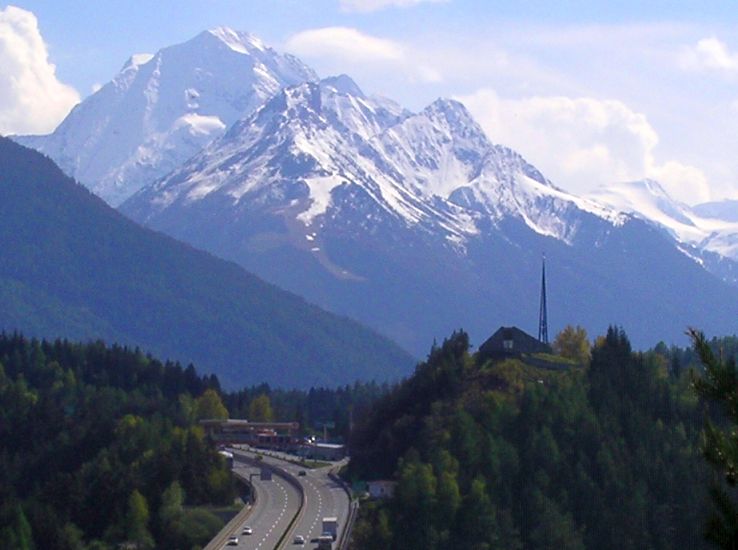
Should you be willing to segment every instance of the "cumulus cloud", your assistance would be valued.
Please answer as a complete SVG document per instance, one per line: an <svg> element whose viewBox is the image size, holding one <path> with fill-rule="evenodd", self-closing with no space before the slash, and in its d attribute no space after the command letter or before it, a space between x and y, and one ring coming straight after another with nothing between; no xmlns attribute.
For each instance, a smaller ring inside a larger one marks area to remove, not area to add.
<svg viewBox="0 0 738 550"><path fill-rule="evenodd" d="M449 0L339 0L341 10L347 12L361 12L366 13L381 10L390 7L409 7L424 3L441 3Z"/></svg>
<svg viewBox="0 0 738 550"><path fill-rule="evenodd" d="M290 37L286 44L286 48L302 57L322 60L330 68L330 72L339 72L354 73L354 68L358 65L370 66L374 65L388 69L403 70L410 79L425 82L438 82L442 77L433 67L413 61L402 44L392 40L372 36L350 27L324 27L326 28L311 29L300 32Z"/></svg>
<svg viewBox="0 0 738 550"><path fill-rule="evenodd" d="M342 58L352 62L395 61L401 60L404 56L403 50L400 44L391 40L374 37L363 33L354 28L344 27L325 27L325 28L306 30L293 35L286 44L289 49L307 57L319 57Z"/></svg>
<svg viewBox="0 0 738 550"><path fill-rule="evenodd" d="M54 65L49 62L47 49L39 31L37 20L33 13L13 6L9 6L0 10L0 89L0 134L23 133L44 133L52 131L75 104L79 102L79 95L73 88L62 83L56 78Z"/></svg>
<svg viewBox="0 0 738 550"><path fill-rule="evenodd" d="M664 184L665 189L674 197L686 203L694 203L706 202L712 198L708 179L702 171L697 168L670 159L662 164L653 164L648 176Z"/></svg>
<svg viewBox="0 0 738 550"><path fill-rule="evenodd" d="M734 72L738 71L738 53L731 52L726 44L715 37L700 39L696 45L684 49L680 59L680 63L683 68L693 70L712 70L728 72Z"/></svg>
<svg viewBox="0 0 738 550"><path fill-rule="evenodd" d="M573 192L586 193L601 185L608 185L618 181L638 180L647 177L656 179L677 199L692 203L710 198L706 177L699 169L673 161L657 162L654 151L659 141L658 135L643 114L634 111L620 101L587 98L551 97L536 97L521 99L501 99L494 91L482 89L471 95L457 98L464 102L494 142L509 146L519 151L558 185Z"/></svg>

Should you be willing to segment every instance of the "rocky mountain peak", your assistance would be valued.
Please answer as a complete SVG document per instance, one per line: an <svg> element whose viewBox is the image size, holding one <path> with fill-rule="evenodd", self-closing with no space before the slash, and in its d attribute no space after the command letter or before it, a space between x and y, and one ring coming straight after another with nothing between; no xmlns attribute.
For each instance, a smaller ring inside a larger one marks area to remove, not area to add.
<svg viewBox="0 0 738 550"><path fill-rule="evenodd" d="M280 54L252 35L223 27L202 32L187 42L160 49L154 56L133 56L114 79L79 104L51 135L20 137L16 140L49 155L62 169L113 205L118 205L140 188L173 170L219 135L237 120L251 113L282 88L306 81L318 81L314 71L292 56Z"/></svg>

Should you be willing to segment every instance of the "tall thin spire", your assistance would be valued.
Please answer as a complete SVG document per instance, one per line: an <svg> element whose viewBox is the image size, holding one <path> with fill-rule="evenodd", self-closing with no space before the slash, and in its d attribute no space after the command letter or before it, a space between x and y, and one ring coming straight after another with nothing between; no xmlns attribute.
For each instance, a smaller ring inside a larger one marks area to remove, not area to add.
<svg viewBox="0 0 738 550"><path fill-rule="evenodd" d="M538 337L539 341L545 344L549 343L548 337L547 316L546 285L545 254L543 254L542 263L542 276L540 300L539 321L539 330Z"/></svg>

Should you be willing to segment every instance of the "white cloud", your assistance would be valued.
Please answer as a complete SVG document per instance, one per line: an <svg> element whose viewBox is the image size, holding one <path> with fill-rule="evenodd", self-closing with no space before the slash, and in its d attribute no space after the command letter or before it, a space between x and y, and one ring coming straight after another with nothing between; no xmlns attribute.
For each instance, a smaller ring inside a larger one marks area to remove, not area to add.
<svg viewBox="0 0 738 550"><path fill-rule="evenodd" d="M695 167L683 164L677 161L671 160L659 165L653 165L648 176L661 182L667 191L674 197L686 203L695 203L705 202L713 198L709 184L708 179L702 171Z"/></svg>
<svg viewBox="0 0 738 550"><path fill-rule="evenodd" d="M378 67L383 71L388 69L401 70L408 80L424 82L439 82L442 78L439 72L430 65L413 61L403 45L395 41L369 35L351 27L326 27L302 31L290 37L285 47L301 57L320 60L331 73L343 72L353 74L358 71L366 71Z"/></svg>
<svg viewBox="0 0 738 550"><path fill-rule="evenodd" d="M734 72L738 71L738 53L731 52L726 44L715 37L700 39L696 45L683 50L680 59L680 63L683 68L693 70L714 70L728 72Z"/></svg>
<svg viewBox="0 0 738 550"><path fill-rule="evenodd" d="M323 57L343 59L352 62L397 61L404 58L404 53L402 47L399 43L389 40L375 37L362 33L356 29L347 27L325 27L325 28L306 30L293 35L287 42L287 48L307 57Z"/></svg>
<svg viewBox="0 0 738 550"><path fill-rule="evenodd" d="M409 7L424 3L441 3L449 0L339 0L341 10L347 12L361 12L366 13L381 10L390 7Z"/></svg>
<svg viewBox="0 0 738 550"><path fill-rule="evenodd" d="M654 151L659 141L658 135L643 114L634 111L620 101L587 98L551 97L536 97L521 99L502 99L493 90L483 89L471 95L458 98L464 102L494 142L503 144L517 150L540 169L559 186L576 193L585 193L601 185L650 177L658 180L677 199L692 203L709 199L707 179L699 169L675 161L657 162Z"/></svg>
<svg viewBox="0 0 738 550"><path fill-rule="evenodd" d="M79 100L79 94L72 88L62 83L56 78L54 65L49 62L46 46L39 31L37 20L33 13L13 6L0 10L0 93L0 134L23 133L45 133L53 130L69 111Z"/></svg>

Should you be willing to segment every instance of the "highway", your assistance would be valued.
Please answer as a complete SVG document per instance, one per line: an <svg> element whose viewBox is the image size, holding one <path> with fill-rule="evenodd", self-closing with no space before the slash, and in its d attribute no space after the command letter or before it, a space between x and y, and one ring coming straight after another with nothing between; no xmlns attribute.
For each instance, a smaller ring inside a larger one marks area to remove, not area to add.
<svg viewBox="0 0 738 550"><path fill-rule="evenodd" d="M339 537L348 517L350 502L347 494L340 484L332 480L329 476L332 466L316 469L311 469L282 460L275 456L264 456L264 462L279 467L293 476L302 486L305 498L303 507L298 520L285 539L282 548L298 548L293 542L295 536L302 535L306 541L305 548L315 548L314 540L322 533L322 518L327 517L338 517ZM248 452L247 456L254 456L254 452ZM234 455L238 456L241 451L235 451ZM305 472L304 476L299 475L301 471Z"/></svg>
<svg viewBox="0 0 738 550"><path fill-rule="evenodd" d="M316 470L304 470L307 474L298 478L303 485L305 493L305 501L304 510L299 521L294 528L290 536L291 541L295 535L303 535L307 541L315 539L322 534L322 518L327 517L338 517L339 535L346 521L349 508L349 501L348 496L344 490L339 484L328 477L329 467Z"/></svg>
<svg viewBox="0 0 738 550"><path fill-rule="evenodd" d="M235 455L234 470L247 478L251 477L257 496L256 502L249 517L242 525L238 525L234 534L238 536L239 542L237 546L230 546L226 548L239 548L247 550L272 550L276 548L280 538L287 529L293 518L300 508L301 496L298 490L285 479L275 474L270 481L262 481L257 474L260 469L239 460L240 456ZM242 529L247 525L252 528L252 535L242 535Z"/></svg>

